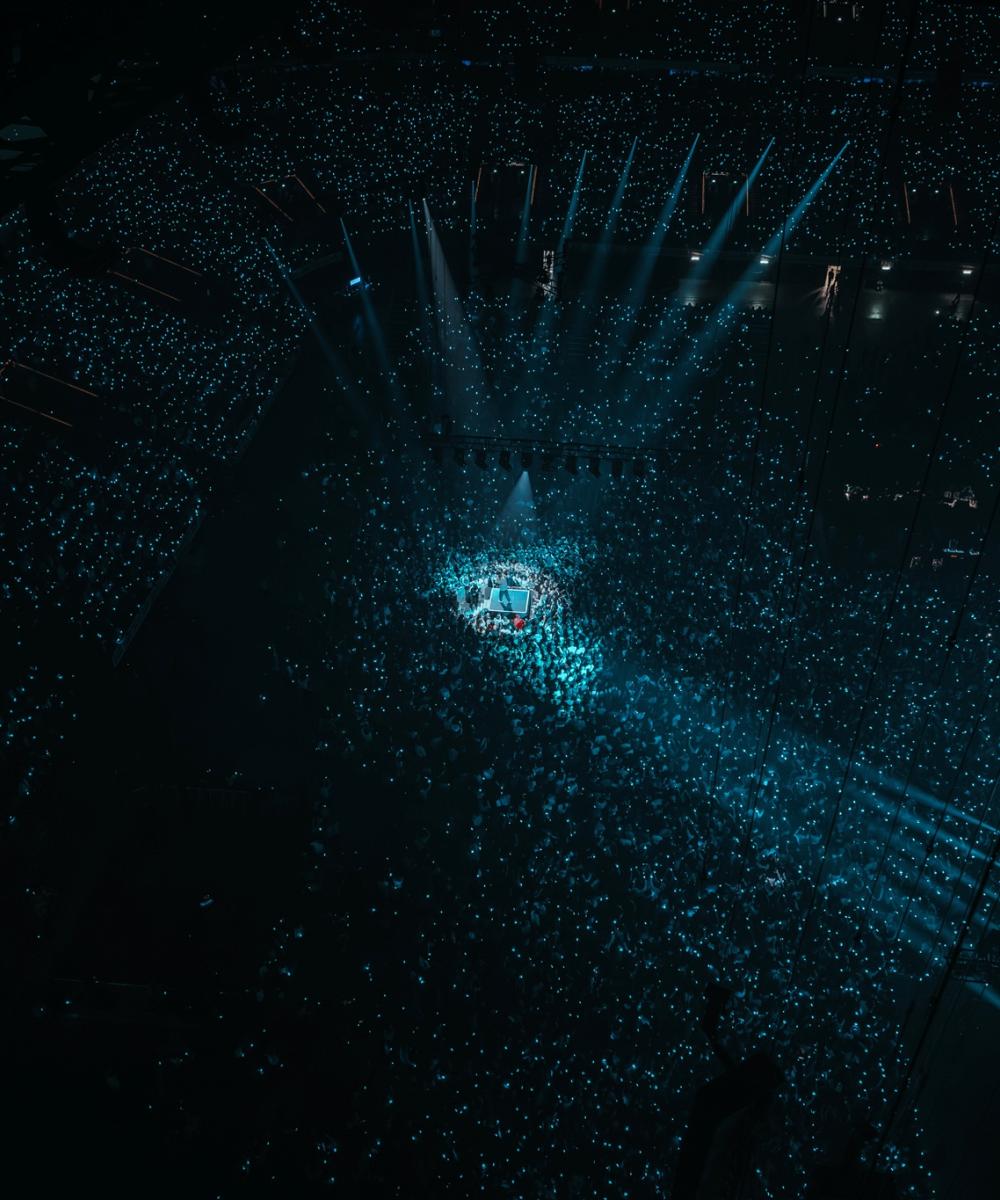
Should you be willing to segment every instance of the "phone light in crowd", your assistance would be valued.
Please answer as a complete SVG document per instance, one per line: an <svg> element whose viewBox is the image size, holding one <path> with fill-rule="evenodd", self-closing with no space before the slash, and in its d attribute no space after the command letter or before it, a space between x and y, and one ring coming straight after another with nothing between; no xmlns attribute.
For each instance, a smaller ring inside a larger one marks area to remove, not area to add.
<svg viewBox="0 0 1000 1200"><path fill-rule="evenodd" d="M892 263L888 261L883 261L881 264L881 271L888 271L892 268Z"/></svg>
<svg viewBox="0 0 1000 1200"><path fill-rule="evenodd" d="M969 276L973 274L973 267L963 267L962 272L963 276Z"/></svg>
<svg viewBox="0 0 1000 1200"><path fill-rule="evenodd" d="M695 262L700 261L701 257L701 254L697 252L691 252L690 257L690 261Z"/></svg>
<svg viewBox="0 0 1000 1200"><path fill-rule="evenodd" d="M769 256L761 256L759 260L760 265L768 265L770 261Z"/></svg>
<svg viewBox="0 0 1000 1200"><path fill-rule="evenodd" d="M349 288L356 288L361 286L363 281L361 276L359 275L350 279L348 284Z"/></svg>

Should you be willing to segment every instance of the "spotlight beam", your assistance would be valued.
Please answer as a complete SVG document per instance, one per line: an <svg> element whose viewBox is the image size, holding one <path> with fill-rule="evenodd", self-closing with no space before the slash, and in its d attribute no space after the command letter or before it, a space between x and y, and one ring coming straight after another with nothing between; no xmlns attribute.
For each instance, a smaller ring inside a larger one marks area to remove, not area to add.
<svg viewBox="0 0 1000 1200"><path fill-rule="evenodd" d="M525 260L525 251L530 220L531 203L537 178L537 167L530 164L523 203L521 218L514 256L514 274L511 280L506 317L506 324L508 328L519 316L521 304L526 288L518 277L518 273Z"/></svg>
<svg viewBox="0 0 1000 1200"><path fill-rule="evenodd" d="M498 526L503 539L514 544L533 540L537 534L537 516L532 488L528 471L523 469L503 506L498 519Z"/></svg>
<svg viewBox="0 0 1000 1200"><path fill-rule="evenodd" d="M409 202L409 218L414 264L416 288L420 313L420 320L425 352L434 367L437 358L433 355L433 335L430 323L430 296L423 256L417 231L415 215L412 202Z"/></svg>
<svg viewBox="0 0 1000 1200"><path fill-rule="evenodd" d="M589 321L593 300L603 278L612 237L616 228L638 141L637 135L633 141L620 176L598 243L594 250L585 279L570 336L578 336L585 322Z"/></svg>
<svg viewBox="0 0 1000 1200"><path fill-rule="evenodd" d="M778 255L846 150L850 142L845 142L794 208L734 285L700 336L690 346L676 373L682 389L690 376L698 359L710 356L730 327L752 285L758 277L761 257L770 259Z"/></svg>
<svg viewBox="0 0 1000 1200"><path fill-rule="evenodd" d="M555 251L553 267L553 288L539 312L532 340L532 353L533 357L543 350L546 345L554 318L554 286L556 277L561 269L561 262L566 242L569 238L578 208L580 193L588 152L584 151L577 174L561 232Z"/></svg>
<svg viewBox="0 0 1000 1200"><path fill-rule="evenodd" d="M369 429L373 428L371 415L360 402L336 352L327 338L318 320L276 252L267 239L263 239L264 244L275 265L282 280L292 297L303 313L333 373L337 385L348 398L355 414ZM375 433L379 436L376 428Z"/></svg>
<svg viewBox="0 0 1000 1200"><path fill-rule="evenodd" d="M619 328L619 334L613 350L609 353L608 364L612 366L618 362L632 338L637 316L645 301L654 269L672 220L700 136L699 132L695 137L687 156L678 173L656 223L637 262L629 288L626 314Z"/></svg>
<svg viewBox="0 0 1000 1200"><path fill-rule="evenodd" d="M715 264L731 231L737 215L748 199L750 191L774 143L773 137L766 147L707 241L687 278L690 283L704 279ZM664 343L668 326L668 318L664 317L654 333L647 341L641 360L634 368L634 373L640 373L660 351Z"/></svg>
<svg viewBox="0 0 1000 1200"><path fill-rule="evenodd" d="M469 323L458 291L456 287L428 205L425 198L423 204L426 234L431 265L431 274L438 325L438 336L443 358L446 389L456 417L469 418L487 397L487 387L478 344Z"/></svg>
<svg viewBox="0 0 1000 1200"><path fill-rule="evenodd" d="M382 329L373 305L364 286L360 290L360 296L363 312L388 389L394 401L398 399L396 373L391 365ZM341 217L340 223L346 247L355 277L361 276L362 272L345 224Z"/></svg>

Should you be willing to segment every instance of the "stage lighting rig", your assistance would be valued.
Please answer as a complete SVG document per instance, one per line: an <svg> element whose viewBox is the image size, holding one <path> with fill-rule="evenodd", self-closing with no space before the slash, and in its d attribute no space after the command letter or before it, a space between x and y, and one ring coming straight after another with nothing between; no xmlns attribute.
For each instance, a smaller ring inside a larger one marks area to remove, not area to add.
<svg viewBox="0 0 1000 1200"><path fill-rule="evenodd" d="M621 479L631 463L629 474L639 478L646 476L649 468L667 470L674 456L705 453L688 446L668 450L638 445L610 445L579 441L556 442L530 437L509 437L478 434L468 435L450 432L446 437L440 431L442 423L436 423L428 432L427 441L435 463L442 463L449 447L457 465L464 466L471 459L483 472L495 460L503 470L510 472L514 465L514 455L518 456L522 471L535 466L544 473L562 465L573 478L578 477L581 464L586 465L589 476L600 479L602 462L609 468L612 479Z"/></svg>

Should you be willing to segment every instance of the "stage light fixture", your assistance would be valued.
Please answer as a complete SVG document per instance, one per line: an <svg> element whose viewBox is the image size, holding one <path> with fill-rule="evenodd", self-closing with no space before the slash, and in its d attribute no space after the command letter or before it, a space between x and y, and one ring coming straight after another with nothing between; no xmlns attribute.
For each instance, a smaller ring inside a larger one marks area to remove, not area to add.
<svg viewBox="0 0 1000 1200"><path fill-rule="evenodd" d="M460 447L455 447L453 455L455 464L459 466L464 466L466 461L465 452L465 448L458 446Z"/></svg>
<svg viewBox="0 0 1000 1200"><path fill-rule="evenodd" d="M623 472L623 461L620 459L614 459L611 463L611 475L613 479L621 479Z"/></svg>
<svg viewBox="0 0 1000 1200"><path fill-rule="evenodd" d="M544 470L549 470L554 466L557 456L552 453L543 453L541 457L541 468Z"/></svg>
<svg viewBox="0 0 1000 1200"><path fill-rule="evenodd" d="M577 471L577 459L575 455L570 454L566 456L565 463L566 468L569 473L575 475Z"/></svg>
<svg viewBox="0 0 1000 1200"><path fill-rule="evenodd" d="M593 455L589 457L588 468L589 472L597 478L600 474L600 461L598 455Z"/></svg>
<svg viewBox="0 0 1000 1200"><path fill-rule="evenodd" d="M534 459L533 451L522 451L520 455L520 460L522 469L527 469L532 466Z"/></svg>
<svg viewBox="0 0 1000 1200"><path fill-rule="evenodd" d="M481 469L485 469L487 465L486 452L484 448L480 448L475 451L475 464Z"/></svg>
<svg viewBox="0 0 1000 1200"><path fill-rule="evenodd" d="M511 461L510 450L505 448L500 451L499 456L499 464L502 469L509 471L511 468Z"/></svg>

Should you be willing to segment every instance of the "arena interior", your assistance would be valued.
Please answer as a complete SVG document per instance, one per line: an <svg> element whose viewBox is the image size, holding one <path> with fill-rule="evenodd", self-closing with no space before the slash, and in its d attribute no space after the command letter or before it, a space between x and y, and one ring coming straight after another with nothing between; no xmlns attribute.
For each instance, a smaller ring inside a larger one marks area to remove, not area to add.
<svg viewBox="0 0 1000 1200"><path fill-rule="evenodd" d="M8 1169L16 1194L248 1196L983 1200L997 1194L1000 1055L1000 609L1000 266L1000 5L922 0L529 0L106 5L16 1L3 15L0 152L0 754Z"/></svg>

